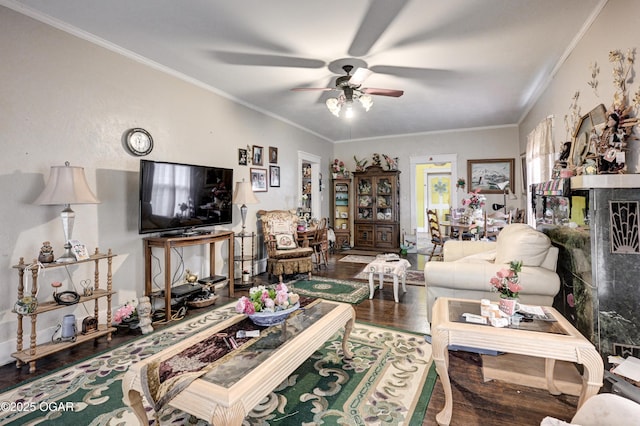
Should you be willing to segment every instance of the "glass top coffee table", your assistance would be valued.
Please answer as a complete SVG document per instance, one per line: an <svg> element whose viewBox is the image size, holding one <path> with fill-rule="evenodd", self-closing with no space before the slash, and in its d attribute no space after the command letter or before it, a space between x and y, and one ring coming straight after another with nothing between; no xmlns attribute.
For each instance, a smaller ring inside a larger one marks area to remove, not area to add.
<svg viewBox="0 0 640 426"><path fill-rule="evenodd" d="M245 415L340 329L344 327L342 346L344 358L348 359L352 357L347 341L355 320L355 311L351 305L331 301L319 300L293 313L284 323L262 329L260 335L205 367L205 373L194 371L195 378L182 382L166 404L217 425L241 425ZM151 379L156 377L149 374L155 368L162 373L163 368L157 368L164 362L191 351L208 350L197 346L232 328L247 317L243 314L238 314L144 360L131 366L122 381L124 400L134 411L141 424L148 425L148 418L142 402L142 395L148 396ZM171 384L168 379L163 385L157 386L153 389ZM147 401L153 406L155 401Z"/></svg>
<svg viewBox="0 0 640 426"><path fill-rule="evenodd" d="M549 306L543 308L556 321L545 321L535 320L530 323L520 323L519 328L498 328L487 325L465 322L461 315L465 313L480 314L480 301L444 298L438 298L434 304L431 329L433 357L445 394L445 408L435 416L438 425L449 425L452 415L453 404L451 384L448 373L448 345L456 345L545 358L545 375L549 392L553 394L561 394L554 383L553 373L556 360L572 362L582 364L584 368L582 388L578 404L578 408L590 397L596 394L603 383L603 361L595 347L583 336L557 311Z"/></svg>

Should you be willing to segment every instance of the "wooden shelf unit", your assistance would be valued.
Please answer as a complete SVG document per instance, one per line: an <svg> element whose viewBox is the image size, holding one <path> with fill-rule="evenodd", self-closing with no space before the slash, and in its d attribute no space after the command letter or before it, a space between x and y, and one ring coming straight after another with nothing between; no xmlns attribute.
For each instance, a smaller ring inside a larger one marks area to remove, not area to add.
<svg viewBox="0 0 640 426"><path fill-rule="evenodd" d="M45 269L64 267L72 265L94 262L94 290L92 296L80 296L79 304L94 301L94 317L99 320L99 299L107 298L106 322L98 324L98 330L85 334L77 333L75 341L37 344L37 316L42 313L63 309L77 305L61 305L53 301L40 302L35 311L29 314L19 314L11 310L18 315L16 352L12 353L12 357L17 359L16 364L18 368L28 363L30 367L28 372L33 373L36 369L36 360L84 342L106 335L107 341L111 341L111 334L117 329L111 326L111 303L112 295L116 293L112 291L112 260L116 255L112 254L111 249L105 254L96 249L95 253L85 260L71 262L42 264ZM24 280L25 271L30 271L32 279L31 296L35 299L38 292L38 268L32 268L24 262L24 258L20 258L20 262L12 267L18 270L18 299L22 299L25 295ZM24 317L29 317L31 325L29 348L23 348L23 338L24 334L23 321ZM106 289L100 289L100 280L99 263L104 260L107 262Z"/></svg>
<svg viewBox="0 0 640 426"><path fill-rule="evenodd" d="M352 182L350 178L334 178L332 182L332 196L331 221L336 239L335 242L335 250L351 248L351 235L353 220L353 207Z"/></svg>

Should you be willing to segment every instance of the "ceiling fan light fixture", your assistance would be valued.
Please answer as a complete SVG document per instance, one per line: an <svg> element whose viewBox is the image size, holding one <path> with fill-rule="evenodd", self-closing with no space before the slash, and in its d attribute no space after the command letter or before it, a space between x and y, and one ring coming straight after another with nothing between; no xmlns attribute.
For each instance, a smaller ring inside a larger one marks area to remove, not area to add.
<svg viewBox="0 0 640 426"><path fill-rule="evenodd" d="M354 115L353 107L353 103L352 101L346 103L345 116L348 119L352 118Z"/></svg>
<svg viewBox="0 0 640 426"><path fill-rule="evenodd" d="M341 110L341 105L338 99L336 98L330 98L326 100L326 105L330 112L338 118Z"/></svg>
<svg viewBox="0 0 640 426"><path fill-rule="evenodd" d="M358 99L365 110L367 113L373 104L373 100L371 96L366 94L362 94Z"/></svg>

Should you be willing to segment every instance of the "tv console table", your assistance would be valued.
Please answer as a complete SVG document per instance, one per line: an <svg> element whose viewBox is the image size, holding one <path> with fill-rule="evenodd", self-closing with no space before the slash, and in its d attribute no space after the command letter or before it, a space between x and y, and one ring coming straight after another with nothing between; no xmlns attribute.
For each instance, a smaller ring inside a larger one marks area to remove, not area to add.
<svg viewBox="0 0 640 426"><path fill-rule="evenodd" d="M171 274L171 248L209 244L209 270L211 275L215 274L215 243L227 241L228 245L228 255L227 253L228 264L229 297L234 297L234 232L230 231L215 231L210 233L190 236L148 237L143 239L145 263L145 295L151 296L152 290L152 275L151 254L154 247L164 249L164 277L165 321L170 323L171 319L171 289L172 285Z"/></svg>

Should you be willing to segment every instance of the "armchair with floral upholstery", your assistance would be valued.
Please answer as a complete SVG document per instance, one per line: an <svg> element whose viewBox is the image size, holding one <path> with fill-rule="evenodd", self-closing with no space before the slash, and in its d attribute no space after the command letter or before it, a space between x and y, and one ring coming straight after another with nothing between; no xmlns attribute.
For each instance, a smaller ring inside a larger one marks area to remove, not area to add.
<svg viewBox="0 0 640 426"><path fill-rule="evenodd" d="M313 254L313 249L309 247L300 247L298 243L297 229L298 221L298 217L295 210L276 210L268 211L260 210L258 215L262 223L262 227L267 251L267 274L278 276L279 282L283 282L283 275L302 273L308 273L310 279L313 268L312 256Z"/></svg>

